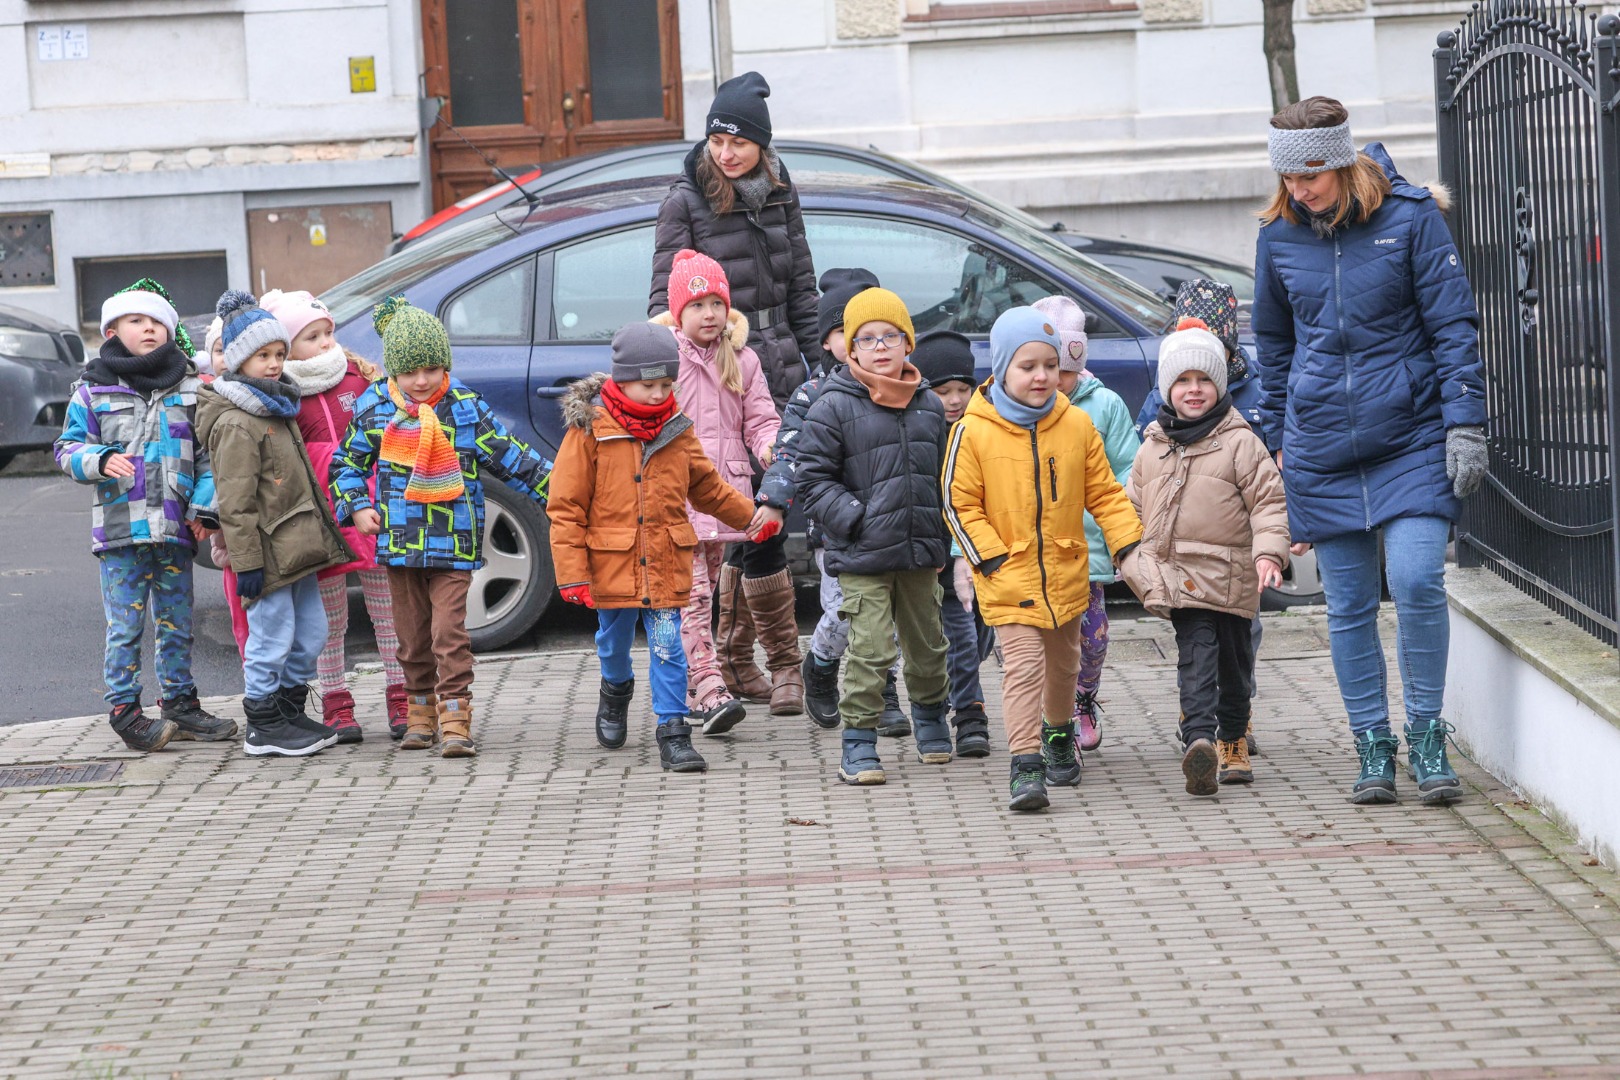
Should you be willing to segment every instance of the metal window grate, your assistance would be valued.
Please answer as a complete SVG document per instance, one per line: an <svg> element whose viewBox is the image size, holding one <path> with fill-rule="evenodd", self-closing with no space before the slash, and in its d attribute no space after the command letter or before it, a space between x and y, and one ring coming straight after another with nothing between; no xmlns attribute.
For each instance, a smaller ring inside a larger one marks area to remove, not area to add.
<svg viewBox="0 0 1620 1080"><path fill-rule="evenodd" d="M51 216L49 212L0 214L0 287L50 286L56 284Z"/></svg>
<svg viewBox="0 0 1620 1080"><path fill-rule="evenodd" d="M125 763L119 760L0 767L0 788L42 787L112 782L120 776Z"/></svg>

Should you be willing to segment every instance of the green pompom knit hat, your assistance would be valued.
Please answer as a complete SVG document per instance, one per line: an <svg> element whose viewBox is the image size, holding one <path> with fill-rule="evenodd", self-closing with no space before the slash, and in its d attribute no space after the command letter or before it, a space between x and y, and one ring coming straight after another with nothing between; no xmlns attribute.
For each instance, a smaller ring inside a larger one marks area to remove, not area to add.
<svg viewBox="0 0 1620 1080"><path fill-rule="evenodd" d="M374 327L383 343L383 364L388 374L393 378L427 367L440 367L448 371L452 367L451 347L446 330L441 321L429 313L413 306L402 296L393 296L375 307L373 319Z"/></svg>

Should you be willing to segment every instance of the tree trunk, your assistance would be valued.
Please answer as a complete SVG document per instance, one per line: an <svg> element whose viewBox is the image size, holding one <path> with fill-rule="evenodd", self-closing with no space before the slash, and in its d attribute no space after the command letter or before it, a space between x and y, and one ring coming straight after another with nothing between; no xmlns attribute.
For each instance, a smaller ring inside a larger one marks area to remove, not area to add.
<svg viewBox="0 0 1620 1080"><path fill-rule="evenodd" d="M1298 101L1300 96L1295 61L1295 41L1293 27L1293 0L1263 0L1263 47L1274 112Z"/></svg>

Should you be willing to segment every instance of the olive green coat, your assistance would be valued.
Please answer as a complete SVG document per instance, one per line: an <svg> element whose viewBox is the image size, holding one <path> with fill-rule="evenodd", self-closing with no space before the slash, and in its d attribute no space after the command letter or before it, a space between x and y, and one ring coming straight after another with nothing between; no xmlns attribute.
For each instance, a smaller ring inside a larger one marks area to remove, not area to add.
<svg viewBox="0 0 1620 1080"><path fill-rule="evenodd" d="M214 461L219 521L234 573L264 569L263 596L312 573L354 561L356 556L343 539L321 492L294 418L260 417L245 411L205 385L197 394L197 423L199 435Z"/></svg>

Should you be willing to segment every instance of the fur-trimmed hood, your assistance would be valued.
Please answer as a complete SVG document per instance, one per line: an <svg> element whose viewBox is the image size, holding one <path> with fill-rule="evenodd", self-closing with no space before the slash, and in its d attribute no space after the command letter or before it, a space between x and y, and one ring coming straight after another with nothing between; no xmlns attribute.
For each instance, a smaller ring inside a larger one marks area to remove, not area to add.
<svg viewBox="0 0 1620 1080"><path fill-rule="evenodd" d="M739 351L748 345L749 326L746 316L741 312L733 308L728 310L726 325L728 337L734 349ZM666 311L651 318L648 322L678 330L678 324L672 312Z"/></svg>
<svg viewBox="0 0 1620 1080"><path fill-rule="evenodd" d="M610 376L605 372L596 372L571 384L561 400L560 406L566 426L587 430L592 427L601 389Z"/></svg>

